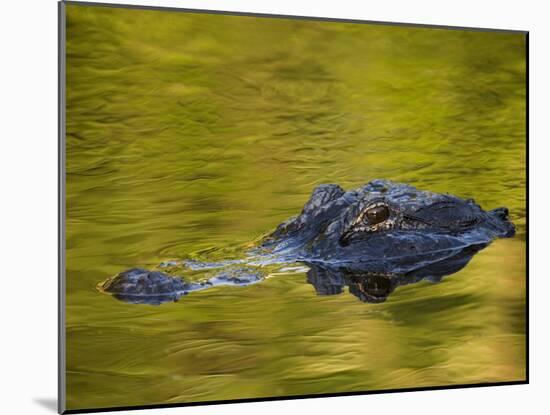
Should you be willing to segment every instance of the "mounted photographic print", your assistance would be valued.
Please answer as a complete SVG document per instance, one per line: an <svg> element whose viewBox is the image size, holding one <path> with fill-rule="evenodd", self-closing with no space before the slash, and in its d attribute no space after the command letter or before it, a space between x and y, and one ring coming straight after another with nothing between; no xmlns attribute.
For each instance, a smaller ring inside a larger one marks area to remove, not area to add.
<svg viewBox="0 0 550 415"><path fill-rule="evenodd" d="M70 2L60 2L60 412L75 412L314 397L521 383L527 383L527 32L358 21Z"/></svg>

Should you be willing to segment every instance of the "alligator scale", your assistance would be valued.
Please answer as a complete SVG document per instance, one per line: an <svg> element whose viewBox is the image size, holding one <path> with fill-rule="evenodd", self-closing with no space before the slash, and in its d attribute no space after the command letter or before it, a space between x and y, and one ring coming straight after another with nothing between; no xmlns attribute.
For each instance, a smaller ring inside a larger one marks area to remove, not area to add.
<svg viewBox="0 0 550 415"><path fill-rule="evenodd" d="M446 275L452 274L463 268L475 254L496 238L514 236L514 226L508 219L508 210L502 207L486 212L470 198L466 200L452 195L419 190L412 186L384 180L374 180L357 189L346 191L336 184L318 185L299 215L281 224L242 257L218 262L205 262L194 260L171 261L160 264L157 270L135 268L121 273L98 285L99 290L126 302L154 304L177 300L188 293L222 285L248 285L262 281L266 275L264 269L275 266L282 270L307 271L307 279L320 295L340 294L347 285L350 293L366 302L383 302L397 286L425 280L436 282ZM198 272L208 276L198 280L190 280L184 275ZM184 276L174 275L174 271L181 272Z"/></svg>

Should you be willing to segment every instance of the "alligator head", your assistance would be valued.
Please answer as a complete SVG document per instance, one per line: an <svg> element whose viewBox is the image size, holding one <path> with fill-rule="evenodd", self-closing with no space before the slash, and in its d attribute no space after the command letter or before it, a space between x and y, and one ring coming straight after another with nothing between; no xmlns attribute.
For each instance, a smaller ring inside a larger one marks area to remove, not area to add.
<svg viewBox="0 0 550 415"><path fill-rule="evenodd" d="M315 188L309 200L305 205L300 215L280 225L263 243L263 247L283 255L290 252L298 253L303 260L327 263L360 262L380 265L381 269L393 271L396 266L411 263L422 265L425 260L442 253L453 253L467 246L485 244L498 237L512 237L515 232L514 226L508 219L508 210L502 207L486 212L472 199L464 199L451 195L418 190L412 186L384 180L374 180L359 188L346 192L340 186L333 184L321 185Z"/></svg>

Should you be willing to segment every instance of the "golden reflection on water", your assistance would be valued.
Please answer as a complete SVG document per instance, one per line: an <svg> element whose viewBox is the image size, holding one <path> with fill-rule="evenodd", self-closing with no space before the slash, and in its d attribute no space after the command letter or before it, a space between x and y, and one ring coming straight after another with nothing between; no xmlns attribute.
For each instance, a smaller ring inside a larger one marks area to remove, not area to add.
<svg viewBox="0 0 550 415"><path fill-rule="evenodd" d="M67 5L67 396L69 409L370 390L409 387L520 380L525 378L525 42L522 34L459 31L149 11ZM177 302L156 307L122 303L95 291L96 283L129 267L153 267L164 260L184 257L208 248L237 249L300 211L315 184L335 182L346 188L357 187L375 177L410 183L420 188L472 197L485 208L507 206L519 231L514 239L497 241L475 256L466 268L436 284L426 282L400 287L382 304L363 304L351 295L318 296L303 274L279 275L247 288L222 287L190 295Z"/></svg>

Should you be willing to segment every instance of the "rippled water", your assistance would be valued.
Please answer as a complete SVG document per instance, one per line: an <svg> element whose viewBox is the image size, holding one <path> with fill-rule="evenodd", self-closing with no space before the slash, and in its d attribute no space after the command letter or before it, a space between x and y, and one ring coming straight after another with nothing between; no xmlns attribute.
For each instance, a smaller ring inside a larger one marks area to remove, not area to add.
<svg viewBox="0 0 550 415"><path fill-rule="evenodd" d="M525 379L525 155L525 42L522 34L475 32L133 10L69 5L67 29L67 396L69 409L262 397L517 380ZM153 268L163 261L197 256L200 251L215 256L238 251L300 210L315 184L338 183L345 188L357 187L376 177L409 183L420 188L474 198L485 208L507 206L518 231L514 238L498 240L475 256L466 268L436 284L425 282L399 287L384 304L364 304L348 293L331 296L316 295L304 272L283 272L250 287L218 287L158 306L128 304L97 292L96 283L131 267Z"/></svg>

